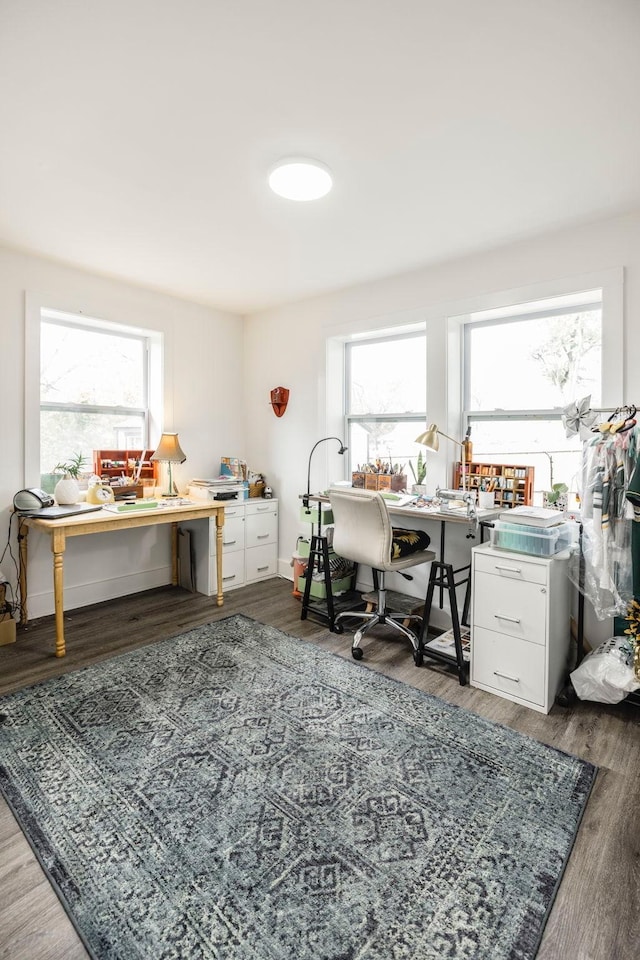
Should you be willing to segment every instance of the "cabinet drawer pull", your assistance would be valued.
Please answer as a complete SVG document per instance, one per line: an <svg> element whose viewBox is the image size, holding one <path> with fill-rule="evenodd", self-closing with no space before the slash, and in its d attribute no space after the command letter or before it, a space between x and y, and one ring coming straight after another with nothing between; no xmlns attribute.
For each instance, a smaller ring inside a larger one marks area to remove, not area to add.
<svg viewBox="0 0 640 960"><path fill-rule="evenodd" d="M500 672L495 669L493 672L495 676L517 683L520 682L519 678L508 675Z"/></svg>
<svg viewBox="0 0 640 960"><path fill-rule="evenodd" d="M231 580L236 578L236 577L235 573L234 575L223 576L223 581L226 581Z"/></svg>
<svg viewBox="0 0 640 960"><path fill-rule="evenodd" d="M269 534L267 533L261 535L257 535L256 539L264 539L269 537Z"/></svg>
<svg viewBox="0 0 640 960"><path fill-rule="evenodd" d="M232 545L236 543L237 542L234 538L234 540L224 540L223 542L223 546Z"/></svg>
<svg viewBox="0 0 640 960"><path fill-rule="evenodd" d="M268 564L266 565L257 567L257 571L259 572L264 571L269 569L269 565Z"/></svg>
<svg viewBox="0 0 640 960"><path fill-rule="evenodd" d="M264 512L269 510L269 508L268 506L260 507L259 505L256 509L256 512Z"/></svg>
<svg viewBox="0 0 640 960"><path fill-rule="evenodd" d="M514 567L504 566L500 565L496 564L495 569L507 572L521 574L523 569Z"/></svg>
<svg viewBox="0 0 640 960"><path fill-rule="evenodd" d="M501 620L503 620L517 624L520 624L521 622L520 618L511 617L506 615L496 614L495 613L494 618Z"/></svg>

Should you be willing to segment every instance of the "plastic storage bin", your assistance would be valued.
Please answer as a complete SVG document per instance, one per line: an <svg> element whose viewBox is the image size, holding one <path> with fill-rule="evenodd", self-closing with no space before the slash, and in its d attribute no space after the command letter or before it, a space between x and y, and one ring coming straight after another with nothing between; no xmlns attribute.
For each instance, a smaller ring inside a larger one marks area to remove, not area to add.
<svg viewBox="0 0 640 960"><path fill-rule="evenodd" d="M491 545L499 549L524 553L535 556L548 557L556 555L571 548L577 536L577 527L575 523L567 522L544 528L517 523L496 520L491 531Z"/></svg>
<svg viewBox="0 0 640 960"><path fill-rule="evenodd" d="M350 590L353 585L353 575L338 579L332 579L331 584L332 595L334 598ZM327 599L326 585L323 579L316 579L314 575L312 579L310 591L310 597L316 599ZM297 588L300 594L304 594L306 580L306 576L299 576L297 583Z"/></svg>
<svg viewBox="0 0 640 960"><path fill-rule="evenodd" d="M323 526L333 523L333 515L330 503L318 502L310 502L308 509L303 506L300 509L300 520L307 523L316 524L320 521Z"/></svg>

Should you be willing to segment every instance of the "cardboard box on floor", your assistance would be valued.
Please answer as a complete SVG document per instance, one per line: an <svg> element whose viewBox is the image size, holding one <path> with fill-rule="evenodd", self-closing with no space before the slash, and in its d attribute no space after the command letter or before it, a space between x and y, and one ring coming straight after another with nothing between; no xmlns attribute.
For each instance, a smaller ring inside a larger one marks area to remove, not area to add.
<svg viewBox="0 0 640 960"><path fill-rule="evenodd" d="M11 615L10 609L6 603L6 591L5 582L0 585L0 646L12 643L16 641L16 624Z"/></svg>
<svg viewBox="0 0 640 960"><path fill-rule="evenodd" d="M0 614L0 646L10 644L16 642L16 623L10 614Z"/></svg>

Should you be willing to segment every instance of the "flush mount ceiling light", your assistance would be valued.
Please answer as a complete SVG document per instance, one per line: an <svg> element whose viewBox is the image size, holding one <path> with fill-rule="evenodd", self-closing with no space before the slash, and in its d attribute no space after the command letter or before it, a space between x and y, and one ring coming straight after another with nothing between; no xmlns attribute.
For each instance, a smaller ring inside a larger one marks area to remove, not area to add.
<svg viewBox="0 0 640 960"><path fill-rule="evenodd" d="M332 179L329 169L323 164L313 160L298 158L291 158L281 161L275 166L269 176L269 185L276 194L284 198L299 201L306 201L318 199L326 195L332 187Z"/></svg>

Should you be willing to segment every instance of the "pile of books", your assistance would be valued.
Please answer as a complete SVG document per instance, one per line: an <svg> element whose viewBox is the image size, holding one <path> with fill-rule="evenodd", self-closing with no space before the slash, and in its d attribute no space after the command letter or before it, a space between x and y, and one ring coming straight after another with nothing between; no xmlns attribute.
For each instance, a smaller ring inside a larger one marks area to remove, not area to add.
<svg viewBox="0 0 640 960"><path fill-rule="evenodd" d="M542 528L548 528L565 522L566 518L564 512L560 510L530 506L519 506L504 512L499 515L499 519L507 522Z"/></svg>

